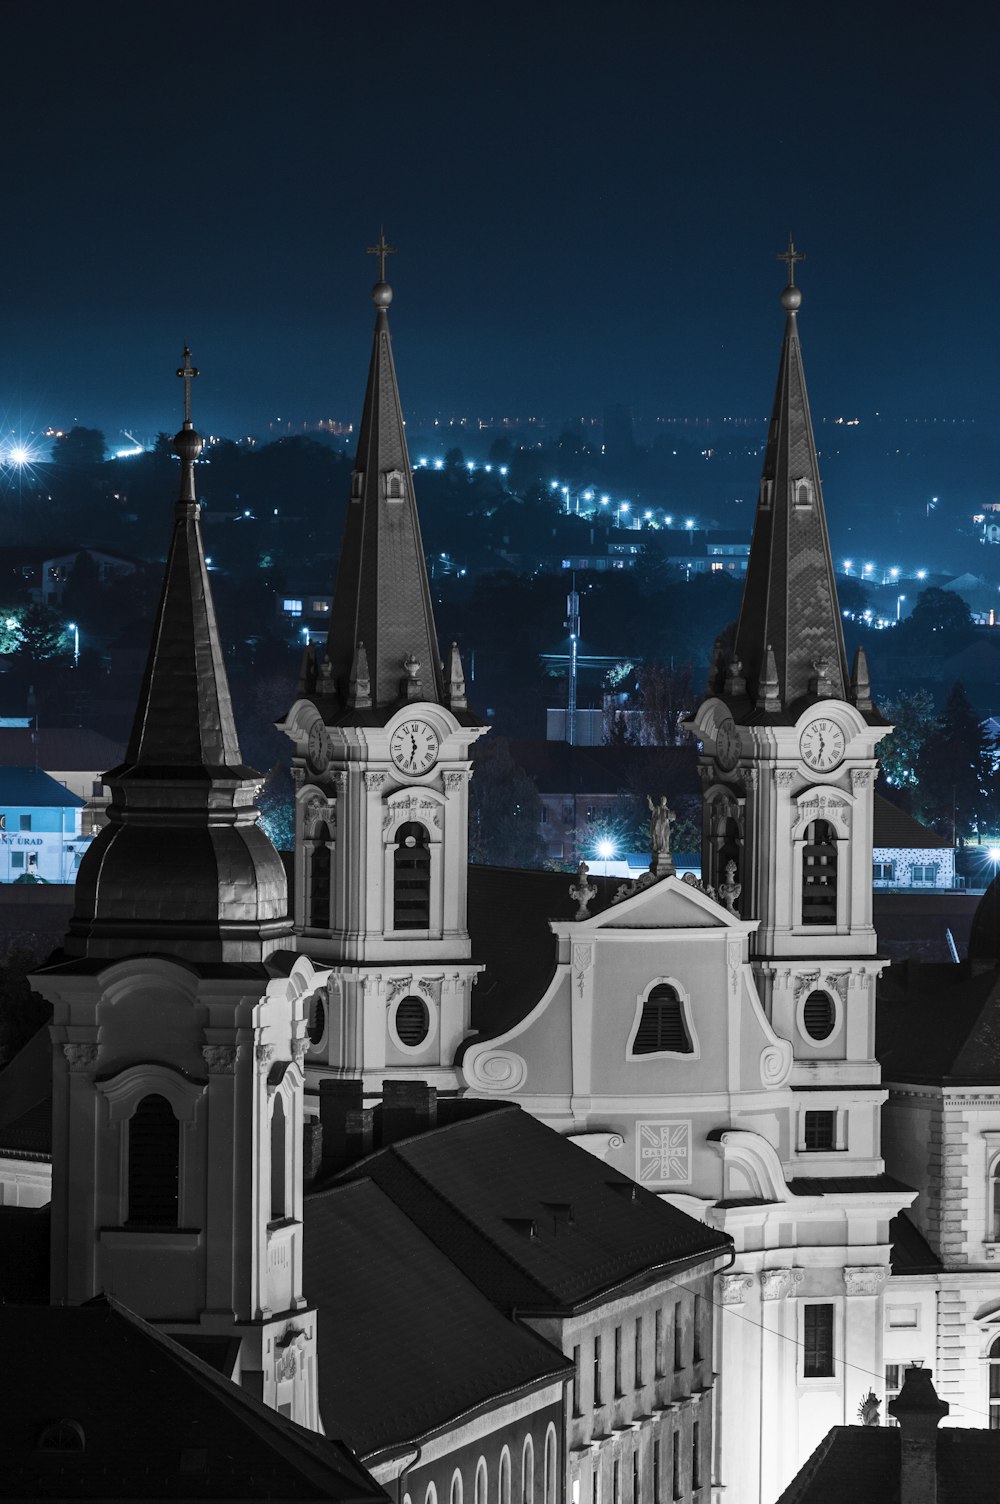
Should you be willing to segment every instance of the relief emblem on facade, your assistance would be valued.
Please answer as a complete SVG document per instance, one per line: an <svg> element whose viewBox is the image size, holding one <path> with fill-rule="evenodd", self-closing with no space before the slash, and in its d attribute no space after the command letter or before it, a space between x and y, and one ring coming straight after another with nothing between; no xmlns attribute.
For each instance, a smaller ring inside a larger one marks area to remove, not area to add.
<svg viewBox="0 0 1000 1504"><path fill-rule="evenodd" d="M688 1185L691 1181L691 1120L639 1121L636 1125L636 1179L641 1183L672 1185Z"/></svg>

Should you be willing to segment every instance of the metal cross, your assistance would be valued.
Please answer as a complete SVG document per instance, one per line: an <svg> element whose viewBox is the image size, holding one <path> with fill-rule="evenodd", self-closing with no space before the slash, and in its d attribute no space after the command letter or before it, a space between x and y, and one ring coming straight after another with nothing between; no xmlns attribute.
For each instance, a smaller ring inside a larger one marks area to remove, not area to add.
<svg viewBox="0 0 1000 1504"><path fill-rule="evenodd" d="M389 246L385 241L384 228L380 228L380 237L379 242L376 246L367 248L366 253L379 256L379 280L385 282L385 259L388 255L395 254L397 248Z"/></svg>
<svg viewBox="0 0 1000 1504"><path fill-rule="evenodd" d="M191 381L199 375L199 370L191 364L191 353L189 348L185 345L183 353L184 357L184 366L176 370L176 375L184 380L184 422L189 425L191 421Z"/></svg>
<svg viewBox="0 0 1000 1504"><path fill-rule="evenodd" d="M788 286L795 286L794 277L794 268L796 263L806 260L805 254L796 252L792 237L790 232L787 252L776 254L776 259L786 262L788 269Z"/></svg>

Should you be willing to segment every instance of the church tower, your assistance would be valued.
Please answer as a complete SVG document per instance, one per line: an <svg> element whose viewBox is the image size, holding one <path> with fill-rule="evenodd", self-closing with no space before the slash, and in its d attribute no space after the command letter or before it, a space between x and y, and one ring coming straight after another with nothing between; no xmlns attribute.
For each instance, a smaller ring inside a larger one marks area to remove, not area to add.
<svg viewBox="0 0 1000 1504"><path fill-rule="evenodd" d="M747 574L734 648L727 655L718 643L705 699L689 728L702 747L704 879L718 888L731 864L742 891L738 906L743 917L760 921L750 945L758 987L773 1029L793 1045L795 1063L790 1084L802 1087L793 1138L784 1155L789 1174L880 1174L877 1103L865 1089L880 1079L874 1052L874 993L880 962L872 919L872 824L877 742L889 730L873 703L863 649L848 669L798 330L802 295L794 280L799 256L791 241L785 254L789 280L781 296L786 322ZM794 1165L808 1153L809 1172Z"/></svg>
<svg viewBox="0 0 1000 1504"><path fill-rule="evenodd" d="M52 1302L76 1304L105 1291L206 1356L233 1355L225 1370L262 1400L311 1429L318 1429L315 1316L302 1294L302 1141L306 1023L304 998L315 985L311 964L294 956L284 866L257 821L254 802L260 776L242 763L201 537L194 468L203 443L190 422L190 382L197 372L184 350L185 419L174 445L181 465L180 492L150 651L124 762L105 776L112 792L108 823L89 848L80 867L73 915L62 953L32 977L33 985L53 1004L53 1089Z"/></svg>
<svg viewBox="0 0 1000 1504"><path fill-rule="evenodd" d="M392 290L385 280L385 257L393 252L382 237L372 251L379 259L374 340L327 642L320 653L307 649L298 698L280 726L294 743L293 772L296 781L295 926L298 950L331 971L328 988L311 1002L309 1064L317 1075L348 1077L377 1094L386 1078L425 1080L444 1092L458 1089L454 1055L469 1029L471 987L480 968L472 962L466 909L470 745L488 728L469 710L461 661L455 644L442 665L435 629L388 321Z"/></svg>

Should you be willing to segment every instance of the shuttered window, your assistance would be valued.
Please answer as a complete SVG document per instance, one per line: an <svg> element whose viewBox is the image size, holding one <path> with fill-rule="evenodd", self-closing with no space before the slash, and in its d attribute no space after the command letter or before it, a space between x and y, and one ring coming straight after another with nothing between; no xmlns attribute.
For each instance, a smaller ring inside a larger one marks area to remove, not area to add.
<svg viewBox="0 0 1000 1504"><path fill-rule="evenodd" d="M803 1011L803 1022L806 1034L814 1041L821 1042L827 1039L833 1031L836 1018L835 1006L830 996L823 991L812 991L806 999Z"/></svg>
<svg viewBox="0 0 1000 1504"><path fill-rule="evenodd" d="M397 848L394 855L394 929L430 929L430 853L427 843L427 832L422 825L410 821L401 827L397 836Z"/></svg>
<svg viewBox="0 0 1000 1504"><path fill-rule="evenodd" d="M668 984L657 984L651 990L645 1001L642 1014L632 1047L632 1053L636 1055L668 1051L678 1053L691 1053L692 1047L684 1021L682 1005L675 989Z"/></svg>
<svg viewBox="0 0 1000 1504"><path fill-rule="evenodd" d="M808 825L803 855L802 924L835 924L837 919L837 841L831 826L825 820L814 820Z"/></svg>
<svg viewBox="0 0 1000 1504"><path fill-rule="evenodd" d="M397 1034L403 1044L412 1047L418 1046L426 1039L429 1028L429 1015L427 1007L423 1000L415 996L408 996L401 1001L397 1008L395 1020Z"/></svg>
<svg viewBox="0 0 1000 1504"><path fill-rule="evenodd" d="M128 1168L128 1223L133 1226L174 1227L178 1226L180 1126L167 1099L158 1094L150 1094L140 1101L129 1123Z"/></svg>

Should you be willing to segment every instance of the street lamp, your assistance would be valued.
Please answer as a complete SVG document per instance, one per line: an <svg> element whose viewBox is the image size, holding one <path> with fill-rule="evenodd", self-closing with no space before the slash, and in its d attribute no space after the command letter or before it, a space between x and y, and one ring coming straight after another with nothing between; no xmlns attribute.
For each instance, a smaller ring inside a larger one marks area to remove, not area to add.
<svg viewBox="0 0 1000 1504"><path fill-rule="evenodd" d="M74 637L74 668L78 667L79 655L79 630L78 625L74 622L67 623L67 630L72 632Z"/></svg>
<svg viewBox="0 0 1000 1504"><path fill-rule="evenodd" d="M896 609L896 618L897 624L900 620L901 614L901 604L906 598L906 594L900 594L897 596Z"/></svg>
<svg viewBox="0 0 1000 1504"><path fill-rule="evenodd" d="M607 864L610 859L614 857L615 851L614 843L608 839L602 839L597 844L597 854L604 864L604 870L603 875L607 878Z"/></svg>

